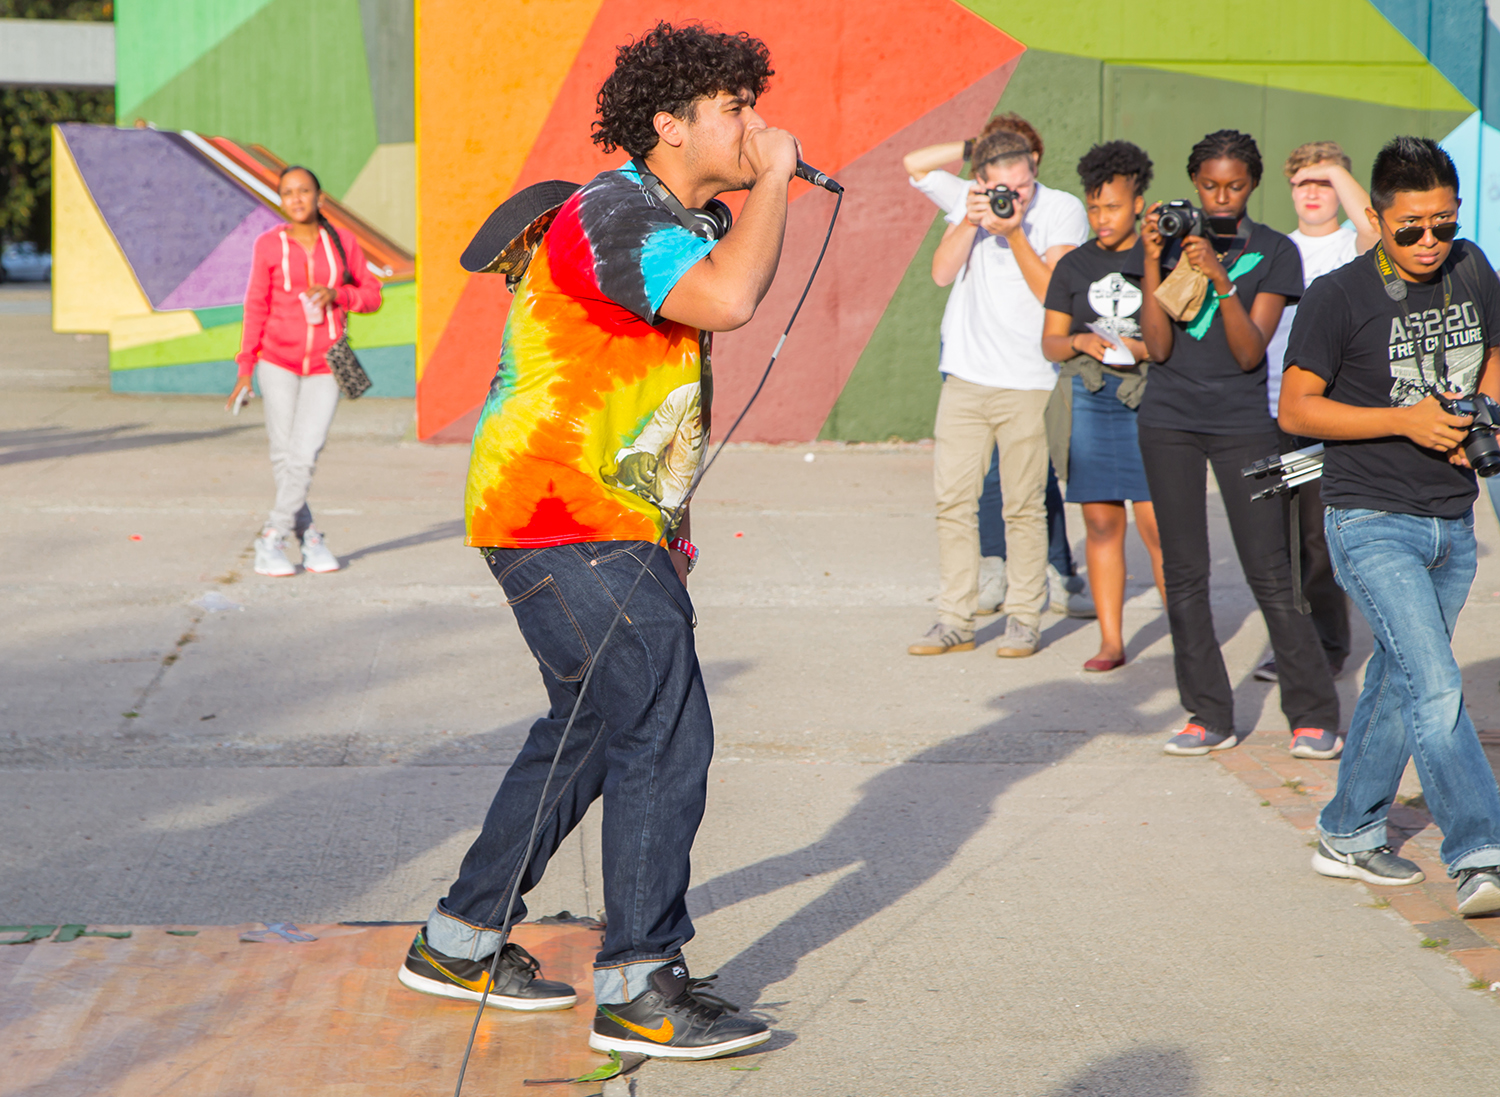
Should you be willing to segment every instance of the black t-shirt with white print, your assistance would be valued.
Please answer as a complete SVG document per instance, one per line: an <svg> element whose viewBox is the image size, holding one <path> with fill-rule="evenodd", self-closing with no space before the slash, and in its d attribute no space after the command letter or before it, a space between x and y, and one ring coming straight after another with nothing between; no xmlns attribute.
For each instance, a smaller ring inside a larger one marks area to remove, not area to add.
<svg viewBox="0 0 1500 1097"><path fill-rule="evenodd" d="M1338 402L1359 407L1411 406L1425 397L1432 382L1441 381L1435 355L1440 339L1446 361L1446 389L1473 394L1487 346L1500 345L1500 282L1481 251L1469 241L1457 241L1443 269L1449 276L1452 296L1446 303L1442 277L1426 283L1407 283L1406 309L1387 295L1372 251L1315 281L1303 298L1290 334L1284 363L1313 373L1328 383L1325 395ZM1478 492L1474 472L1452 465L1444 455L1397 436L1346 442L1326 441L1321 495L1326 505L1453 519L1467 514ZM1454 270L1467 253L1472 259Z"/></svg>
<svg viewBox="0 0 1500 1097"><path fill-rule="evenodd" d="M1191 323L1173 322L1173 349L1165 362L1154 364L1138 415L1141 426L1217 435L1267 433L1275 430L1267 406L1265 361L1248 371L1242 370L1229 347L1222 314L1210 284L1205 304ZM1291 304L1304 294L1300 254L1290 238L1247 217L1241 219L1239 235L1230 241L1222 261L1247 314L1259 293L1280 294ZM1163 276L1180 253L1180 241L1171 241L1163 256Z"/></svg>
<svg viewBox="0 0 1500 1097"><path fill-rule="evenodd" d="M1133 247L1124 251L1108 251L1092 240L1068 252L1058 261L1051 278L1045 301L1045 309L1068 314L1072 317L1070 334L1086 333L1091 322L1123 338L1140 339L1139 314L1143 299L1139 273L1142 268L1142 245L1139 238Z"/></svg>

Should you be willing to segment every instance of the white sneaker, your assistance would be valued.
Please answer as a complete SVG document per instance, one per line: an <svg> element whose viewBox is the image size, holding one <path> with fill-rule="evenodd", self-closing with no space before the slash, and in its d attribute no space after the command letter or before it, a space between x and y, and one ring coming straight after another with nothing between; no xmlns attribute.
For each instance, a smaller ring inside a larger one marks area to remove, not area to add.
<svg viewBox="0 0 1500 1097"><path fill-rule="evenodd" d="M1004 604L1007 591L1006 562L1004 557L992 556L982 556L980 560L978 605L975 611L977 615L991 615L999 612Z"/></svg>
<svg viewBox="0 0 1500 1097"><path fill-rule="evenodd" d="M254 569L257 574L276 577L287 577L295 574L295 569L286 556L284 550L284 538L278 530L268 527L255 539L255 564Z"/></svg>
<svg viewBox="0 0 1500 1097"><path fill-rule="evenodd" d="M302 562L305 570L316 573L330 573L340 569L341 564L328 547L322 534L314 529L309 529L302 535Z"/></svg>
<svg viewBox="0 0 1500 1097"><path fill-rule="evenodd" d="M1047 571L1049 601L1046 611L1082 619L1092 619L1097 616L1095 607L1084 580L1081 576L1064 577L1054 566L1049 565Z"/></svg>

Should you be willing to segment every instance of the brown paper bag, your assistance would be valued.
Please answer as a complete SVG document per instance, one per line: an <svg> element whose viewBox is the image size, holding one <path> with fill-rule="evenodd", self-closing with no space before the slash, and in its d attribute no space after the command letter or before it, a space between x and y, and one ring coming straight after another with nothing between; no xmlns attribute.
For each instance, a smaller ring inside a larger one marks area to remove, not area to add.
<svg viewBox="0 0 1500 1097"><path fill-rule="evenodd" d="M1190 322L1196 317L1204 302L1209 281L1208 277L1194 268L1184 257L1156 289L1154 295L1165 311L1174 319L1184 323Z"/></svg>

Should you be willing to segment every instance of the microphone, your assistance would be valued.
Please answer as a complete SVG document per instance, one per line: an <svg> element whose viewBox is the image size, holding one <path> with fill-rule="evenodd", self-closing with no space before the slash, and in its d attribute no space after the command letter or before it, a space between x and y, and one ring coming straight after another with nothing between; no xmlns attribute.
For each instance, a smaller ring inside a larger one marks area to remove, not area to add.
<svg viewBox="0 0 1500 1097"><path fill-rule="evenodd" d="M835 194L841 194L844 189L837 181L802 161L798 159L795 171L796 176L816 186L826 189Z"/></svg>

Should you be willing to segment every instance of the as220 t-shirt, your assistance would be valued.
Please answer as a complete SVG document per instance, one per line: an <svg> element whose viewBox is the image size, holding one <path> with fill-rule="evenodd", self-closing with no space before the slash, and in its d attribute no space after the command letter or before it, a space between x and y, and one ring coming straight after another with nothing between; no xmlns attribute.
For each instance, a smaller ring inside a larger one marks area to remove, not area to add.
<svg viewBox="0 0 1500 1097"><path fill-rule="evenodd" d="M1303 298L1289 338L1285 361L1325 380L1329 399L1358 407L1405 407L1424 399L1429 383L1440 380L1434 355L1441 342L1446 358L1447 388L1472 394L1488 347L1500 344L1500 282L1481 251L1469 241L1456 241L1443 269L1451 273L1452 298L1445 303L1441 276L1428 283L1407 283L1406 311L1386 294L1373 251L1314 281ZM1459 518L1469 510L1477 492L1474 472L1452 465L1444 455L1398 436L1347 442L1326 441L1322 495L1325 505L1343 508L1364 508L1429 517ZM1468 254L1462 275L1453 269Z"/></svg>
<svg viewBox="0 0 1500 1097"><path fill-rule="evenodd" d="M628 168L602 173L571 196L559 210L531 259L507 317L498 369L475 431L466 494L467 544L478 547L533 548L605 540L658 540L667 532L668 516L686 497L710 429L711 376L697 329L658 317L657 310L680 278L714 246L686 230Z"/></svg>

